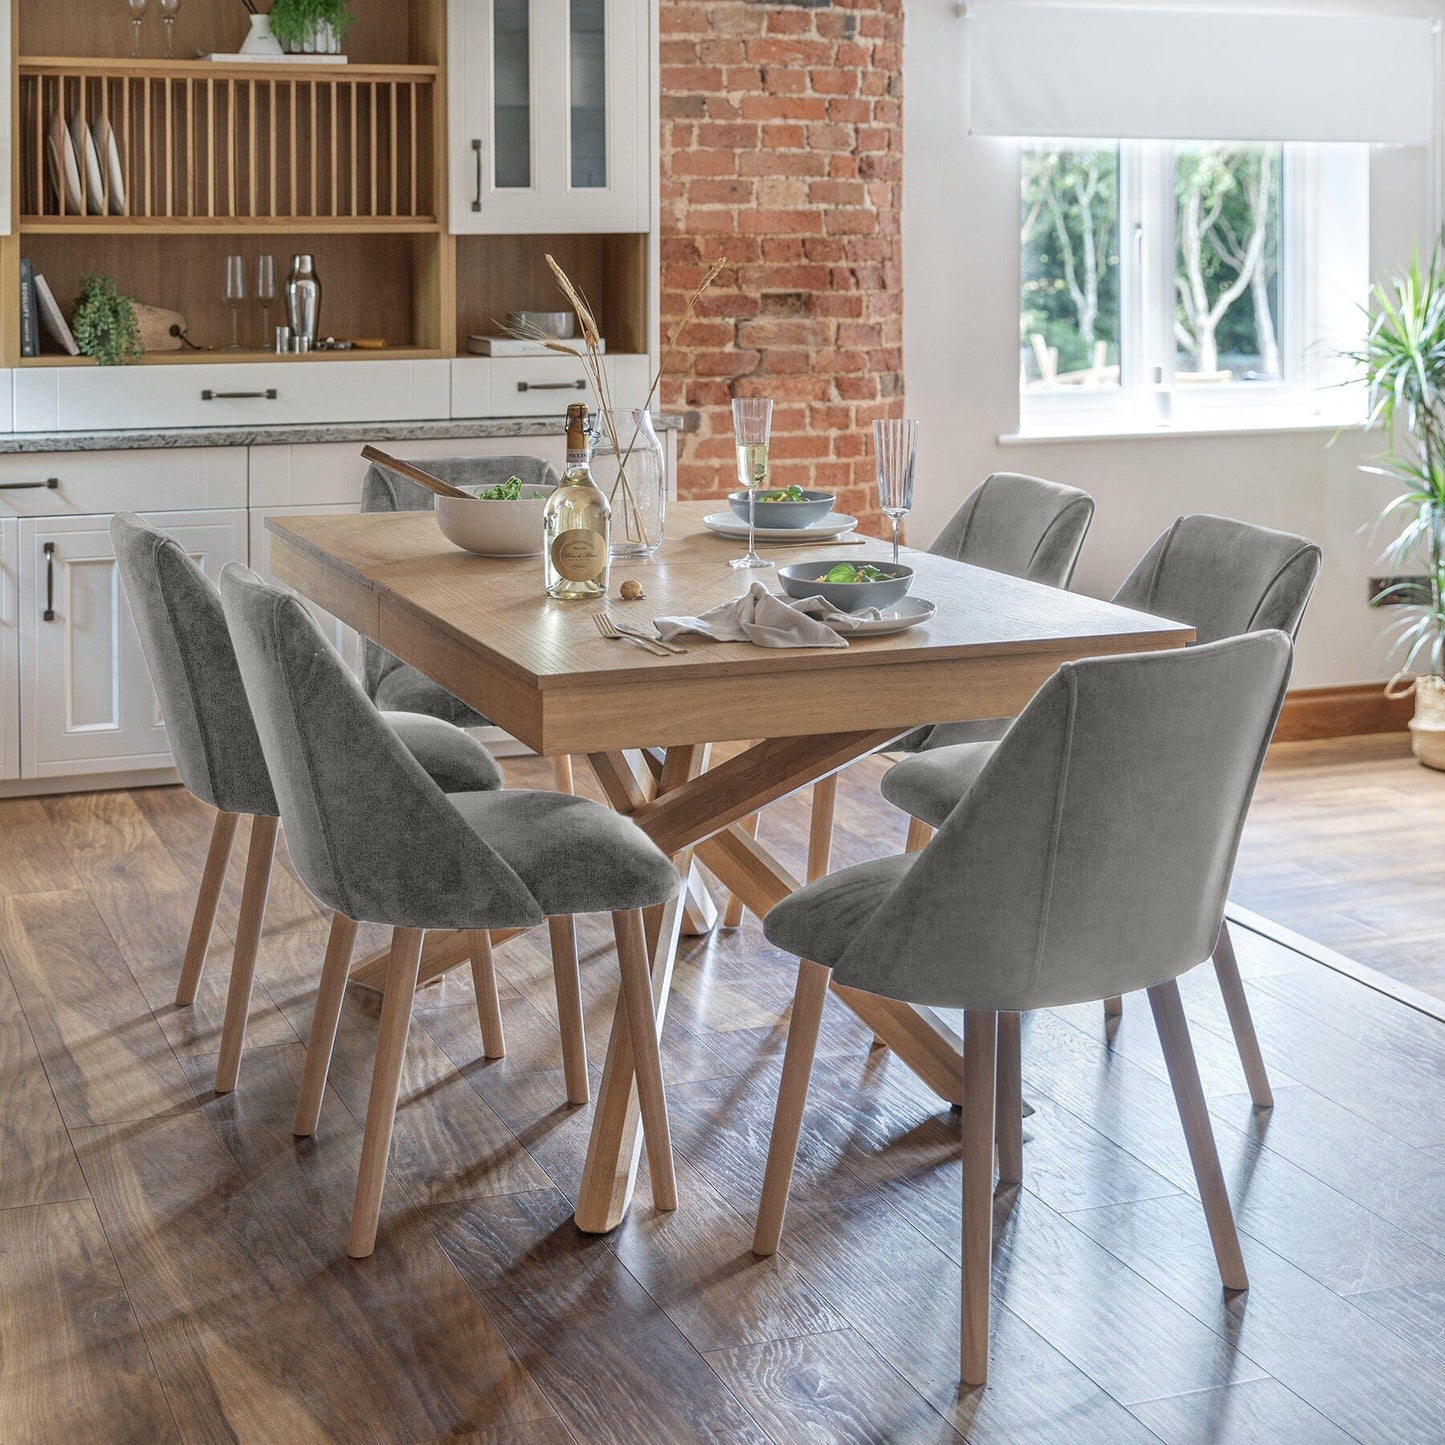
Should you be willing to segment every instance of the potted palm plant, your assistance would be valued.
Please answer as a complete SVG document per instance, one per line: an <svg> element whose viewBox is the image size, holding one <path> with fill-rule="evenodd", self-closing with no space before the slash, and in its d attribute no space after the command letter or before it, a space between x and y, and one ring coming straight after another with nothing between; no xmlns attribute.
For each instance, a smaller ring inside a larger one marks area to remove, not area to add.
<svg viewBox="0 0 1445 1445"><path fill-rule="evenodd" d="M1368 401L1367 425L1381 424L1386 440L1385 451L1367 471L1395 480L1402 489L1382 510L1375 526L1400 528L1383 553L1391 582L1372 601L1403 609L1395 643L1402 656L1402 668L1386 689L1389 696L1415 695L1415 715L1411 725L1413 752L1427 766L1445 769L1445 263L1439 245L1425 268L1417 255L1399 276L1372 289L1369 328L1363 349L1347 354L1363 369ZM1408 567L1418 572L1424 557L1424 577L1401 577Z"/></svg>

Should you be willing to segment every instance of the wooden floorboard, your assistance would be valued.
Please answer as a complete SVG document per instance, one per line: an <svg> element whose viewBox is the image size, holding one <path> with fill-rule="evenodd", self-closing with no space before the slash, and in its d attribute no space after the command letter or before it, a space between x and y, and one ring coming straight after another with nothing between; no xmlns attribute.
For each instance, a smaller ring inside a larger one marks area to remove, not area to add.
<svg viewBox="0 0 1445 1445"><path fill-rule="evenodd" d="M663 1045L683 1207L667 1217L654 1212L644 1166L633 1215L610 1237L581 1236L570 1222L592 1111L566 1103L545 929L509 942L496 954L508 1057L485 1060L467 969L419 995L376 1255L355 1263L344 1252L377 1017L377 994L351 988L317 1136L298 1142L290 1126L327 920L280 849L240 1089L222 1098L210 1092L246 829L222 896L206 984L192 1010L171 1003L213 812L177 788L0 802L0 1438L7 1440L469 1441L521 1445L584 1441L971 1442L984 1445L1382 1441L1438 1443L1445 1426L1445 1025L1258 933L1236 929L1236 949L1279 1102L1269 1113L1251 1106L1212 972L1189 974L1181 986L1252 1279L1247 1295L1222 1294L1148 1005L1136 997L1108 1028L1094 1005L1037 1014L1025 1022L1025 1181L997 1194L992 1373L988 1390L958 1391L959 1120L839 1005L828 1002L781 1252L760 1262L749 1247L796 969L755 924L683 944ZM1429 849L1445 780L1417 769L1390 738L1352 748L1315 744L1275 750L1243 853L1237 898L1307 937L1311 909L1339 948L1398 957L1419 988L1437 908ZM870 759L842 779L835 867L897 850L904 823L876 799L882 762ZM586 1026L595 1091L618 984L607 919L582 919L578 928ZM767 810L763 833L796 868L807 843L803 798ZM546 785L549 770L531 760L507 765L513 785Z"/></svg>

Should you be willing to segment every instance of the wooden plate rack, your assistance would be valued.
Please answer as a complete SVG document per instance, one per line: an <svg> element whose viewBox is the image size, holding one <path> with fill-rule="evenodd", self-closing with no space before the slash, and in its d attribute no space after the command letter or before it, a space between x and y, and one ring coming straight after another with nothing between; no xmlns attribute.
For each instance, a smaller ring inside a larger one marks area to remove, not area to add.
<svg viewBox="0 0 1445 1445"><path fill-rule="evenodd" d="M25 231L357 229L437 230L440 186L436 152L437 67L420 65L336 66L66 59L21 59L18 69L20 223ZM114 185L106 137L112 137L120 185Z"/></svg>

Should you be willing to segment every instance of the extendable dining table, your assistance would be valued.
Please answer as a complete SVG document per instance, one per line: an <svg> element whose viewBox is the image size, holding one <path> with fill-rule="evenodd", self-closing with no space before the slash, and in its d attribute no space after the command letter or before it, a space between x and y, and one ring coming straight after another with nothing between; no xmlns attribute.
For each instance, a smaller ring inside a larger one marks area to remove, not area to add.
<svg viewBox="0 0 1445 1445"><path fill-rule="evenodd" d="M901 558L916 569L913 594L938 606L929 622L892 636L854 638L846 648L780 649L686 637L687 652L660 657L600 635L592 620L601 603L557 601L544 595L541 558L488 559L461 552L443 537L431 512L270 517L271 569L283 582L438 682L540 755L585 754L612 806L631 817L688 874L698 861L760 917L800 884L744 823L761 808L838 771L925 723L1013 716L1060 663L1089 656L1185 646L1194 636L1188 626L910 549ZM741 544L711 534L701 521L716 504L686 503L669 508L666 541L652 558L614 561L607 611L644 627L654 616L701 613L773 573L738 573L728 566ZM620 1005L612 1028L576 1210L581 1230L604 1233L622 1222L629 1205L642 1148L631 1049ZM835 986L836 994L945 1101L962 1102L962 1040L934 1011ZM688 894L683 888L672 904L652 911L646 923L660 1030ZM891 558L891 546L871 539L862 545L768 548L777 564L839 555L855 562ZM422 958L422 982L466 961L465 938L432 933ZM357 961L352 977L379 985L383 955ZM710 768L711 744L741 741L750 745ZM643 600L617 601L617 586L628 577L642 583Z"/></svg>

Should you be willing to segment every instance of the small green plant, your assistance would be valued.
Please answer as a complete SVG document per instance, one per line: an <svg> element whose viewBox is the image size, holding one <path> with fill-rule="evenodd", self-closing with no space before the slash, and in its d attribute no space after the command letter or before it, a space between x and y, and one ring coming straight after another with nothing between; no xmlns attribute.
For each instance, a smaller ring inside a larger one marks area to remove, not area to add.
<svg viewBox="0 0 1445 1445"><path fill-rule="evenodd" d="M79 351L104 366L122 365L138 360L142 353L139 328L132 301L121 293L113 279L101 273L91 273L84 278L72 323L72 331Z"/></svg>
<svg viewBox="0 0 1445 1445"><path fill-rule="evenodd" d="M285 49L297 49L307 41L318 26L331 26L339 41L357 20L345 0L275 0L269 12L271 33Z"/></svg>

